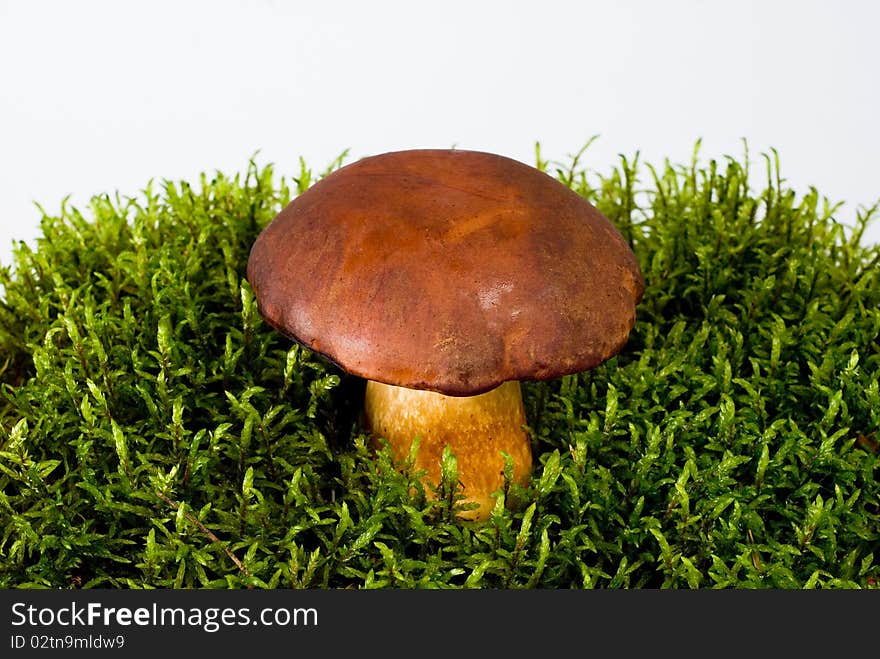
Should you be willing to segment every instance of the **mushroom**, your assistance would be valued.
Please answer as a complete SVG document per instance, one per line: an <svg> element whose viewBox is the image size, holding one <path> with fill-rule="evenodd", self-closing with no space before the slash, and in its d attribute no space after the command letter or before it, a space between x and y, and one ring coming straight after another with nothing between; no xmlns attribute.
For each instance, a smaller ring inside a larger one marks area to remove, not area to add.
<svg viewBox="0 0 880 659"><path fill-rule="evenodd" d="M513 481L527 484L533 457L519 381L549 379L590 369L616 354L626 343L644 287L637 259L616 228L590 203L551 176L519 161L491 153L453 149L422 149L391 152L362 159L332 172L289 203L257 237L248 259L247 276L262 316L272 327L352 374L367 379L363 419L376 447L387 441L398 463L408 457L414 439L420 439L415 466L430 484L438 484L444 446L455 455L464 501L476 503L461 516L484 520L493 508L492 495L504 485L505 454L513 460Z"/></svg>

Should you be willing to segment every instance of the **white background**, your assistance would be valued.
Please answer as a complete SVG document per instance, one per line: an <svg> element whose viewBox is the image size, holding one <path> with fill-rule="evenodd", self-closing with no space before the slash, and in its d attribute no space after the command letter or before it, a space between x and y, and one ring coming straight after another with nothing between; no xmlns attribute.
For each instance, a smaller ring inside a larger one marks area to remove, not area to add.
<svg viewBox="0 0 880 659"><path fill-rule="evenodd" d="M695 2L686 0L575 2L550 0L409 2L332 0L327 2L153 0L149 2L0 0L0 264L9 264L13 239L34 243L40 215L34 201L54 215L65 196L81 209L93 193L136 195L151 178L195 180L201 171L240 172L254 154L259 164L274 163L280 174L295 175L299 156L320 171L346 148L353 159L398 148L453 147L494 151L534 165L534 143L540 140L545 158L563 159L598 133L585 161L591 169L608 172L620 153L656 163L688 161L697 137L703 139L703 159L742 155L745 137L758 171L764 171L760 153L774 148L780 153L783 177L800 193L812 185L831 200L846 202L838 217L849 224L859 207L880 200L880 45L880 4L869 0ZM880 237L880 220L868 235L873 243Z"/></svg>

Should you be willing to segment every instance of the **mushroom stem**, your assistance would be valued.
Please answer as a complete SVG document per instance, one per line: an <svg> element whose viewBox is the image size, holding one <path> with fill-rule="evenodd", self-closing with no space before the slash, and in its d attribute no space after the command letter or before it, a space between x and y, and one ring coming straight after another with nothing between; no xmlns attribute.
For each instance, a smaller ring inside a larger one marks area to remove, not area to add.
<svg viewBox="0 0 880 659"><path fill-rule="evenodd" d="M440 480L442 451L447 444L457 459L459 481L466 503L476 502L480 507L461 513L463 518L486 519L495 505L491 494L504 486L505 452L513 460L513 481L525 486L531 470L532 460L530 443L525 427L526 420L519 381L509 381L487 392L473 396L449 396L434 392L400 387L368 380L365 397L365 419L376 446L383 439L388 442L396 462L401 463L408 458L414 437L420 438L415 469L425 471L425 481L436 486Z"/></svg>

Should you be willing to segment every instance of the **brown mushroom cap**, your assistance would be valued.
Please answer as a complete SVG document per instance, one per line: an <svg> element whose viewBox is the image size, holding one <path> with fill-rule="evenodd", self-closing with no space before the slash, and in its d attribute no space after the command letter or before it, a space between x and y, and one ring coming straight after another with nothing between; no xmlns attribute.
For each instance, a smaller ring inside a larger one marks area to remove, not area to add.
<svg viewBox="0 0 880 659"><path fill-rule="evenodd" d="M458 396L480 394L508 380L542 380L589 369L616 354L627 340L643 290L643 280L636 258L617 230L594 206L551 176L515 160L490 153L460 150L412 150L387 153L359 160L328 175L292 201L260 234L250 253L247 275L262 315L276 329L355 375L384 383Z"/></svg>

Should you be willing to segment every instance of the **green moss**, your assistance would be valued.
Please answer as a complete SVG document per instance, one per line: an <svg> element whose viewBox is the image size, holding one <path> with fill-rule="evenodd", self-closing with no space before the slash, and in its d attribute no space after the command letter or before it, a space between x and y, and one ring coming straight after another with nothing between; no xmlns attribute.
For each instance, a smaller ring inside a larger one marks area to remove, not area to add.
<svg viewBox="0 0 880 659"><path fill-rule="evenodd" d="M598 205L631 242L645 274L646 290L632 338L620 355L588 373L523 386L538 464L528 489L509 488L488 523L458 523L448 481L436 501L426 499L414 474L392 470L387 453L372 455L357 420L363 383L286 340L262 322L244 275L250 244L292 193L270 167L251 164L243 176L203 176L198 184L155 182L133 198L94 197L86 214L65 205L57 216L45 215L36 249L18 245L13 266L0 274L5 293L0 301L0 579L1 587L419 588L742 587L875 587L880 575L880 388L880 248L860 245L860 234L877 209L861 210L853 233L834 220L838 210L812 189L800 196L783 185L774 153L766 156L766 187L750 189L747 158L649 167L627 158L605 177L583 168L580 154L564 164L544 162L537 163ZM310 186L313 175L304 165L293 181L293 195ZM455 461L448 455L443 473L454 479Z"/></svg>

